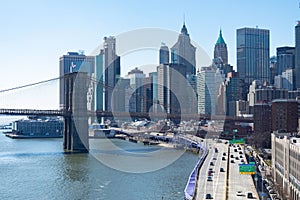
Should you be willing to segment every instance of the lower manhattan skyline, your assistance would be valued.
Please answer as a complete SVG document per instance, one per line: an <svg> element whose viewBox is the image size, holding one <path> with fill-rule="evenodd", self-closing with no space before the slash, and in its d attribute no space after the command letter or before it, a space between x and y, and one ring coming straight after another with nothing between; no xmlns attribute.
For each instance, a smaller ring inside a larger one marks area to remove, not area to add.
<svg viewBox="0 0 300 200"><path fill-rule="evenodd" d="M300 0L281 1L275 2L230 0L194 1L137 1L55 0L51 1L27 0L2 1L0 9L0 65L2 70L0 76L0 179L5 181L0 184L0 199L58 199L159 200L197 200L210 199L223 200L246 199L269 200L300 200Z"/></svg>
<svg viewBox="0 0 300 200"><path fill-rule="evenodd" d="M236 29L247 27L253 28L257 27L270 30L270 56L276 55L276 47L283 46L295 46L294 29L296 21L300 19L298 2L294 1L274 3L260 2L246 2L234 1L230 4L220 1L206 2L202 1L194 3L194 6L186 5L182 2L173 3L167 2L152 2L140 4L136 0L128 3L121 2L84 2L76 1L71 3L54 1L50 2L29 1L25 3L21 1L3 2L1 13L3 30L0 38L1 44L0 51L3 58L0 62L3 67L3 71L0 78L3 80L0 89L4 89L57 77L59 73L58 66L58 58L68 52L76 52L83 49L88 56L97 46L102 45L103 37L108 36L117 36L132 30L152 27L169 30L174 32L179 32L184 20L191 38L205 51L207 55L213 58L213 49L221 29L228 48L228 62L236 70ZM137 59L140 52L121 58L121 76L124 77L131 69L145 65L152 65L153 70L158 63L158 51L148 51L143 55L143 59ZM58 108L58 95L56 86L46 87L53 97L51 107ZM197 69L203 66L196 65ZM282 11L284 15L279 16ZM168 44L170 48L173 43ZM160 44L157 44L158 49Z"/></svg>

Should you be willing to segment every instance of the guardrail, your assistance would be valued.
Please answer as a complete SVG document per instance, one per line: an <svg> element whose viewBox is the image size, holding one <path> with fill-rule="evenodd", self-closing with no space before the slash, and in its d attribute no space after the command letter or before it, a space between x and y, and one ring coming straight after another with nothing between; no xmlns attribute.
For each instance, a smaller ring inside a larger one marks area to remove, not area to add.
<svg viewBox="0 0 300 200"><path fill-rule="evenodd" d="M197 146L203 150L203 154L202 155L195 166L189 177L189 179L186 185L184 192L184 199L187 200L191 200L195 199L196 195L197 180L198 180L199 171L204 161L207 156L208 152L208 150L200 144L198 142Z"/></svg>

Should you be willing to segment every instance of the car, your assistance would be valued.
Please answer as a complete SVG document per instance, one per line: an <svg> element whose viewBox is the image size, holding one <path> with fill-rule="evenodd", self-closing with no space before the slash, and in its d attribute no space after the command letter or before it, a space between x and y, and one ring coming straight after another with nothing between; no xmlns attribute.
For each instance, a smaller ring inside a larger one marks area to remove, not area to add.
<svg viewBox="0 0 300 200"><path fill-rule="evenodd" d="M239 160L239 157L235 157L236 160Z"/></svg>
<svg viewBox="0 0 300 200"><path fill-rule="evenodd" d="M210 194L206 194L206 199L213 199L212 195Z"/></svg>
<svg viewBox="0 0 300 200"><path fill-rule="evenodd" d="M237 152L237 149L234 149L234 152Z"/></svg>
<svg viewBox="0 0 300 200"><path fill-rule="evenodd" d="M236 194L236 196L245 196L243 192L241 191L237 191Z"/></svg>
<svg viewBox="0 0 300 200"><path fill-rule="evenodd" d="M217 160L216 156L215 158L214 156L213 160Z"/></svg>
<svg viewBox="0 0 300 200"><path fill-rule="evenodd" d="M231 163L235 163L234 160L231 160Z"/></svg>
<svg viewBox="0 0 300 200"><path fill-rule="evenodd" d="M269 192L272 188L272 186L269 186L265 188L268 190Z"/></svg>
<svg viewBox="0 0 300 200"><path fill-rule="evenodd" d="M214 169L210 168L209 167L209 171L212 171Z"/></svg>
<svg viewBox="0 0 300 200"><path fill-rule="evenodd" d="M244 163L244 159L241 159L241 162Z"/></svg>
<svg viewBox="0 0 300 200"><path fill-rule="evenodd" d="M212 177L210 176L208 176L207 179L207 181L212 181Z"/></svg>
<svg viewBox="0 0 300 200"><path fill-rule="evenodd" d="M223 156L226 156L226 153L224 151Z"/></svg>
<svg viewBox="0 0 300 200"><path fill-rule="evenodd" d="M225 172L224 168L220 168L220 172Z"/></svg>
<svg viewBox="0 0 300 200"><path fill-rule="evenodd" d="M248 192L247 194L247 198L248 198L252 199L253 197L253 196L252 192Z"/></svg>
<svg viewBox="0 0 300 200"><path fill-rule="evenodd" d="M239 154L243 154L241 150L239 153Z"/></svg>
<svg viewBox="0 0 300 200"><path fill-rule="evenodd" d="M225 161L227 159L224 157L222 157L222 160Z"/></svg>
<svg viewBox="0 0 300 200"><path fill-rule="evenodd" d="M242 154L241 156L240 154L240 158L243 158Z"/></svg>
<svg viewBox="0 0 300 200"><path fill-rule="evenodd" d="M241 147L238 147L238 150L241 150Z"/></svg>
<svg viewBox="0 0 300 200"><path fill-rule="evenodd" d="M210 166L214 166L214 163L212 162L210 162Z"/></svg>
<svg viewBox="0 0 300 200"><path fill-rule="evenodd" d="M272 189L268 191L270 192L268 193L272 194L276 194L276 192Z"/></svg>
<svg viewBox="0 0 300 200"><path fill-rule="evenodd" d="M232 158L234 158L234 155L229 156Z"/></svg>

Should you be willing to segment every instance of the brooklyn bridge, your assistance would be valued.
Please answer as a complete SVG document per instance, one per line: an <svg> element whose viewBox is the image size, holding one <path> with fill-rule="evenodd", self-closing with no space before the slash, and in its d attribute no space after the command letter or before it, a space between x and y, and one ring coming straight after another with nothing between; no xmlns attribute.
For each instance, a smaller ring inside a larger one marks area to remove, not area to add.
<svg viewBox="0 0 300 200"><path fill-rule="evenodd" d="M89 148L88 133L88 118L92 117L99 118L107 118L111 119L115 118L122 119L158 119L183 120L212 120L210 119L219 120L224 120L228 123L242 123L244 122L249 123L254 122L252 118L223 116L213 116L201 114L189 113L172 114L168 113L142 112L120 112L100 110L87 110L87 103L88 81L90 81L90 77L88 77L87 73L81 72L68 73L64 77L60 77L31 84L12 88L0 91L0 93L16 90L26 87L37 86L46 82L62 79L65 86L64 103L64 108L55 110L39 109L22 109L0 108L0 115L32 116L60 116L64 118L63 148L68 151L88 152Z"/></svg>

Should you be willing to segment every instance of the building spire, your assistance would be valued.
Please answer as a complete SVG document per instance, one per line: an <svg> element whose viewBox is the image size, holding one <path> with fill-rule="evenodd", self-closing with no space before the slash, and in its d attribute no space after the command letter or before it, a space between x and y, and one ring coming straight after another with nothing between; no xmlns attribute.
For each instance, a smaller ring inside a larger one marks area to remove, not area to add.
<svg viewBox="0 0 300 200"><path fill-rule="evenodd" d="M183 34L187 36L189 36L185 23L185 13L183 16L183 26L181 30L181 34Z"/></svg>
<svg viewBox="0 0 300 200"><path fill-rule="evenodd" d="M222 36L222 30L220 26L220 30L218 39L216 44L226 44Z"/></svg>

